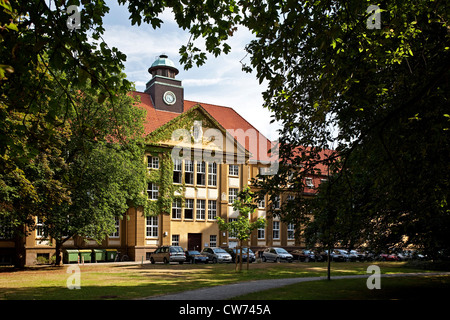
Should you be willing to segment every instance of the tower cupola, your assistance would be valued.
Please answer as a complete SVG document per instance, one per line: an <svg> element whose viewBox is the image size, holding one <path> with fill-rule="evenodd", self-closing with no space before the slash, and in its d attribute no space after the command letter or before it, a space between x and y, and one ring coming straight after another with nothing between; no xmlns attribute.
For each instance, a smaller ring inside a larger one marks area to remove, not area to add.
<svg viewBox="0 0 450 320"><path fill-rule="evenodd" d="M147 82L145 92L151 96L155 109L179 113L183 113L184 97L184 90L180 80L175 79L175 77L179 72L172 60L169 59L167 55L163 54L156 58L156 59L148 70L148 71L153 77Z"/></svg>

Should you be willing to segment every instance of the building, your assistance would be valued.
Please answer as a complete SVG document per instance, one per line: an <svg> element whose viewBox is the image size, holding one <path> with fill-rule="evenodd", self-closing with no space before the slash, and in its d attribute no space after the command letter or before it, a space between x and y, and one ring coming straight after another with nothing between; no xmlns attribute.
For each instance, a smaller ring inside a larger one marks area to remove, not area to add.
<svg viewBox="0 0 450 320"><path fill-rule="evenodd" d="M126 214L128 219L117 220L116 232L100 244L75 238L66 242L63 248L114 248L134 260L148 259L151 252L161 245L178 245L184 248L201 250L206 247L235 247L238 241L225 232L219 230L215 217L219 216L228 221L237 218L238 212L233 210L232 204L239 190L248 185L259 174L276 170L278 159L269 152L273 144L232 108L185 100L182 81L175 78L178 72L172 61L162 54L148 70L151 76L144 92L131 92L130 94L140 99L139 106L147 111L145 129L147 136L146 160L149 173L147 190L150 212L144 212L142 208L130 208ZM294 226L267 215L267 206L272 205L267 197L259 205L252 218L267 217L267 227L253 232L249 245L256 250L261 250L268 246L279 246L287 248L297 248L302 245L294 236ZM33 264L39 256L50 258L54 251L50 242L39 235L39 221L37 221L38 229L20 242L0 238L0 254L5 262L12 257L15 250L22 250L26 265ZM311 192L320 182L321 176L313 176L308 181ZM289 195L281 195L281 202Z"/></svg>

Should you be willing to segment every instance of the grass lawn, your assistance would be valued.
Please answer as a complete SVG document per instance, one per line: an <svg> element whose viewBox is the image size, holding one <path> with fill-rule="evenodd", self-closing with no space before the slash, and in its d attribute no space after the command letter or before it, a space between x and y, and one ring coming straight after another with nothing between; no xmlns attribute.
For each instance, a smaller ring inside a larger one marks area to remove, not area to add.
<svg viewBox="0 0 450 320"><path fill-rule="evenodd" d="M183 291L203 287L220 285L251 280L296 277L326 276L326 263L259 263L251 265L249 271L244 270L238 274L234 270L234 264L180 265L176 264L166 265L159 264L129 265L88 264L80 266L81 290L68 290L67 285L67 279L71 274L66 273L67 266L58 268L52 267L29 268L24 270L17 270L5 268L0 270L0 300L39 299L66 300L86 299L90 300L109 299L130 299ZM332 263L332 275L365 274L369 263ZM378 262L382 273L424 272L424 270L416 270L405 267L404 263L384 262ZM382 278L382 286L388 281ZM345 280L344 283L353 281Z"/></svg>
<svg viewBox="0 0 450 320"><path fill-rule="evenodd" d="M234 300L429 300L435 301L438 300L447 299L450 288L450 276L437 276L421 277L409 276L407 277L381 278L381 289L377 289L369 290L366 285L366 279L340 279L328 281L315 281L300 283L283 287L282 289L275 289L263 291L234 298Z"/></svg>

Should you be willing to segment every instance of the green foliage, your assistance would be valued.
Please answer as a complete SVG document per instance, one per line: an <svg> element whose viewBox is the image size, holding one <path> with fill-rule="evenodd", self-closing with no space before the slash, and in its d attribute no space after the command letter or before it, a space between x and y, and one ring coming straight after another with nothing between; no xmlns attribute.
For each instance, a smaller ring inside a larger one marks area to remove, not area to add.
<svg viewBox="0 0 450 320"><path fill-rule="evenodd" d="M184 183L179 186L173 184L173 161L171 157L171 149L162 149L160 148L153 152L158 155L160 160L160 169L151 169L147 174L146 183L156 183L159 187L159 196L157 200L147 200L143 207L145 216L155 216L161 214L171 214L171 209L174 199L180 199L184 200L183 196L185 188ZM150 150L155 150L155 148L151 148Z"/></svg>
<svg viewBox="0 0 450 320"><path fill-rule="evenodd" d="M255 222L250 222L251 215L257 207L253 202L253 193L248 186L238 193L237 198L233 204L233 209L239 211L239 216L236 221L227 222L220 217L216 217L217 222L220 230L227 231L239 240L241 243L248 240L250 236L252 231L265 226L265 218L258 218Z"/></svg>

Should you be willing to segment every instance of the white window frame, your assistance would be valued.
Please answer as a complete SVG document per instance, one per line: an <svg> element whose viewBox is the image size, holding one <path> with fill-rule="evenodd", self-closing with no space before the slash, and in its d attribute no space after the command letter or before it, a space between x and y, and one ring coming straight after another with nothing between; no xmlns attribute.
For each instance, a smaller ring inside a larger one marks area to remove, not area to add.
<svg viewBox="0 0 450 320"><path fill-rule="evenodd" d="M173 172L174 170L174 176L176 172L177 173L179 177L179 181L178 182L172 181L177 184L181 184L183 181L182 173L182 169L183 163L182 165L182 160L178 159L174 159L173 162L174 167Z"/></svg>
<svg viewBox="0 0 450 320"><path fill-rule="evenodd" d="M120 234L120 218L118 217L114 217L115 231L109 235L109 238L119 238Z"/></svg>
<svg viewBox="0 0 450 320"><path fill-rule="evenodd" d="M237 198L239 191L239 189L237 188L229 188L228 193L228 202L229 204L233 204L233 203Z"/></svg>
<svg viewBox="0 0 450 320"><path fill-rule="evenodd" d="M208 186L212 186L216 187L217 185L217 165L214 161L213 163L208 163Z"/></svg>
<svg viewBox="0 0 450 320"><path fill-rule="evenodd" d="M275 240L279 240L280 238L280 222L278 221L273 221L273 239Z"/></svg>
<svg viewBox="0 0 450 320"><path fill-rule="evenodd" d="M209 243L210 247L216 247L217 245L217 235L210 235L210 239Z"/></svg>
<svg viewBox="0 0 450 320"><path fill-rule="evenodd" d="M158 200L159 196L159 186L155 183L148 183L147 195L149 200Z"/></svg>
<svg viewBox="0 0 450 320"><path fill-rule="evenodd" d="M281 205L281 200L279 194L277 197L276 195L273 201L273 209L280 209Z"/></svg>
<svg viewBox="0 0 450 320"><path fill-rule="evenodd" d="M193 220L194 216L194 199L185 199L184 217L185 220ZM192 210L192 217L190 218L186 218L186 209L188 209Z"/></svg>
<svg viewBox="0 0 450 320"><path fill-rule="evenodd" d="M172 240L171 242L172 246L179 246L180 244L180 236L178 235L172 235Z"/></svg>
<svg viewBox="0 0 450 320"><path fill-rule="evenodd" d="M208 220L215 220L217 215L217 201L215 200L208 200Z"/></svg>
<svg viewBox="0 0 450 320"><path fill-rule="evenodd" d="M174 198L172 204L172 219L176 219L179 220L181 219L182 209L182 200L179 198Z"/></svg>
<svg viewBox="0 0 450 320"><path fill-rule="evenodd" d="M185 184L192 185L194 184L194 164L192 160L185 160L184 166L185 172ZM190 177L189 182L187 182L188 177Z"/></svg>
<svg viewBox="0 0 450 320"><path fill-rule="evenodd" d="M44 223L42 219L38 217L36 219L36 238L40 238L40 239L44 238Z"/></svg>
<svg viewBox="0 0 450 320"><path fill-rule="evenodd" d="M196 220L205 220L205 203L206 201L201 199L197 199L196 208Z"/></svg>
<svg viewBox="0 0 450 320"><path fill-rule="evenodd" d="M196 184L198 185L205 186L206 184L206 163L203 161L199 162L197 162L196 167L197 171L196 176Z"/></svg>
<svg viewBox="0 0 450 320"><path fill-rule="evenodd" d="M265 238L265 227L261 228L258 228L257 230L257 234L258 240L264 240Z"/></svg>
<svg viewBox="0 0 450 320"><path fill-rule="evenodd" d="M159 157L155 156L147 156L147 168L150 169L159 169Z"/></svg>
<svg viewBox="0 0 450 320"><path fill-rule="evenodd" d="M263 198L262 199L258 201L258 208L262 208L261 209L265 208L265 197Z"/></svg>
<svg viewBox="0 0 450 320"><path fill-rule="evenodd" d="M230 164L229 167L229 176L239 176L239 165Z"/></svg>
<svg viewBox="0 0 450 320"><path fill-rule="evenodd" d="M157 216L147 216L146 219L146 238L158 238L158 231L159 227L158 218Z"/></svg>
<svg viewBox="0 0 450 320"><path fill-rule="evenodd" d="M293 223L288 223L287 226L287 240L295 240L295 224Z"/></svg>

